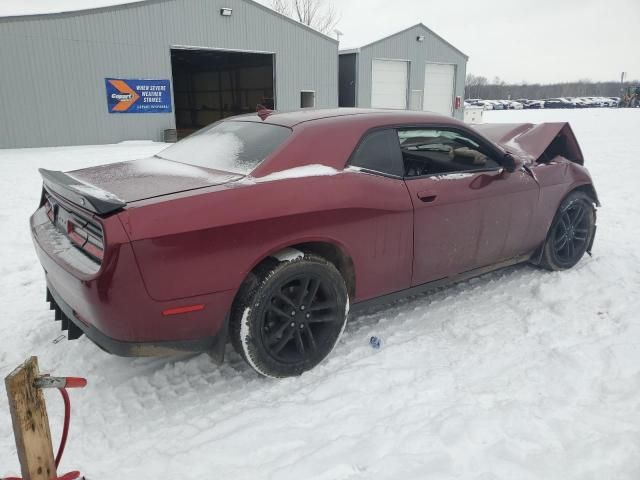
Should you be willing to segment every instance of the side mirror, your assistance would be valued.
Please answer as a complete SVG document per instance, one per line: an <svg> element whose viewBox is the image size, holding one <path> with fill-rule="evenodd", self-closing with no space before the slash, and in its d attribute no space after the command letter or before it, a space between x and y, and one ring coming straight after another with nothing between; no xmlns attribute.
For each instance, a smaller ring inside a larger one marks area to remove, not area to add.
<svg viewBox="0 0 640 480"><path fill-rule="evenodd" d="M515 159L511 154L507 153L506 153L503 158L502 165L505 171L509 173L513 173L517 168L516 160Z"/></svg>

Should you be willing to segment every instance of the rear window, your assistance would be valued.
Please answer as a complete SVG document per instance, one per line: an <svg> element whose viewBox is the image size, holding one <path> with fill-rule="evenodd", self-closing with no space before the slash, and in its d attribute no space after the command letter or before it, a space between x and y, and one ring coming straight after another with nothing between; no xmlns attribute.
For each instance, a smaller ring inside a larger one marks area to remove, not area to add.
<svg viewBox="0 0 640 480"><path fill-rule="evenodd" d="M161 158L201 167L246 175L250 173L257 165L274 151L292 133L289 128L276 125L251 122L225 121L214 124L195 133L160 152L157 156Z"/></svg>

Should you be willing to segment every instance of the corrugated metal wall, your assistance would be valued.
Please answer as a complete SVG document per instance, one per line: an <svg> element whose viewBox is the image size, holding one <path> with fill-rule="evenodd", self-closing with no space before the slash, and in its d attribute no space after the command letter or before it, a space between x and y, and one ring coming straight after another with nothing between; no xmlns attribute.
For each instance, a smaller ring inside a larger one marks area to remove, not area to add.
<svg viewBox="0 0 640 480"><path fill-rule="evenodd" d="M425 63L429 62L453 64L456 66L455 95L463 98L464 92L467 60L466 56L441 39L427 28L422 25L418 25L392 36L361 48L359 55L358 83L357 87L358 107L367 108L371 106L372 59L395 59L409 61L409 95L412 90L424 90L424 83ZM462 119L462 108L455 113L456 118ZM425 36L424 42L419 42L415 39L421 35Z"/></svg>
<svg viewBox="0 0 640 480"><path fill-rule="evenodd" d="M175 45L211 48L275 52L276 89L276 107L282 111L299 108L300 90L315 90L317 107L336 107L338 102L338 73L337 42L290 21L251 1L243 0L151 0L147 2L82 12L0 19L0 148L109 143L132 139L160 140L164 129L175 128L174 114L108 114L104 78L130 78L171 79L170 47ZM232 17L221 17L220 7L233 7Z"/></svg>

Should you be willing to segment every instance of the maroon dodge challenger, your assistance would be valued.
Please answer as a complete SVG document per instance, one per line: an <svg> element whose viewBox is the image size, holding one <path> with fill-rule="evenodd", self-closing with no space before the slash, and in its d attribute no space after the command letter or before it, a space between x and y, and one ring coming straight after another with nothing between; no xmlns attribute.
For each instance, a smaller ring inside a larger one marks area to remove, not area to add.
<svg viewBox="0 0 640 480"><path fill-rule="evenodd" d="M221 362L228 339L257 373L273 377L294 376L314 367L331 352L345 327L349 310L391 301L520 262L529 262L553 270L570 269L591 249L595 234L597 197L574 134L567 123L467 125L447 117L419 112L348 109L264 112L221 120L149 158L66 172L43 170L42 202L30 221L35 247L46 276L48 302L71 340L85 334L103 350L126 357L205 351Z"/></svg>

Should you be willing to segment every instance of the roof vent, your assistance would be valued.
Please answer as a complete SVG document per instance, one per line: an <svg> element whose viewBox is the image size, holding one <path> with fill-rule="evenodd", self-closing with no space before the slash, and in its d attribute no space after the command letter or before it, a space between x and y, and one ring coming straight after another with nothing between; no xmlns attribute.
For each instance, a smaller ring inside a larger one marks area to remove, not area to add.
<svg viewBox="0 0 640 480"><path fill-rule="evenodd" d="M220 9L220 15L223 16L231 16L233 12L233 9L228 7L224 7Z"/></svg>

